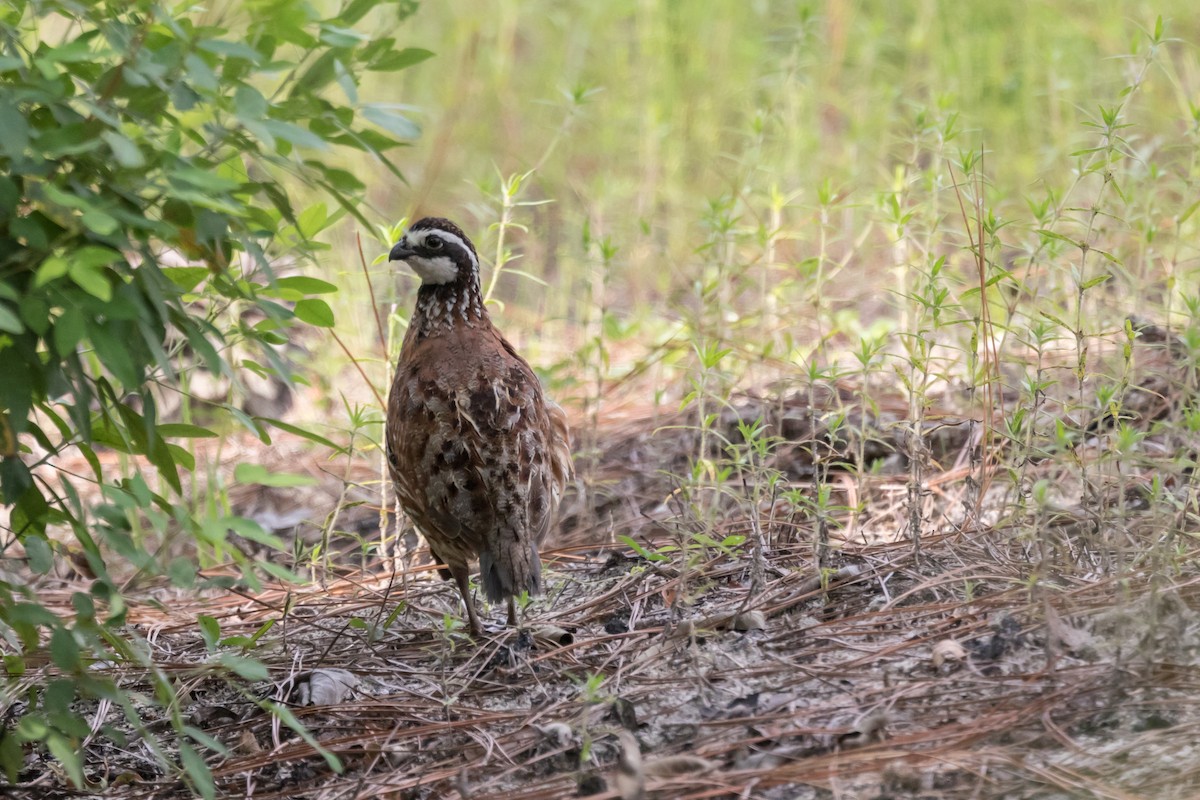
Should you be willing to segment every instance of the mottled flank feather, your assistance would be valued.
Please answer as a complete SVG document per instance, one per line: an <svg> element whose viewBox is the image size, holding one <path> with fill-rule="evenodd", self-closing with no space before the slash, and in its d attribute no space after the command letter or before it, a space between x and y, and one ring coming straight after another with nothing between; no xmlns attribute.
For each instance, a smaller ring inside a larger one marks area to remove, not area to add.
<svg viewBox="0 0 1200 800"><path fill-rule="evenodd" d="M400 504L426 538L435 558L446 565L462 591L473 633L481 632L466 586L470 561L479 559L483 589L490 601L509 600L510 623L515 622L511 598L523 592L535 594L541 590L539 547L550 528L572 467L565 414L546 397L534 372L492 324L480 297L477 264L469 238L449 222L434 219L418 222L410 231L430 231L409 245L407 237L392 252L406 260L453 257L459 272L451 282L423 285L402 347L388 403L387 441L389 461ZM422 250L439 229L450 233L434 252Z"/></svg>

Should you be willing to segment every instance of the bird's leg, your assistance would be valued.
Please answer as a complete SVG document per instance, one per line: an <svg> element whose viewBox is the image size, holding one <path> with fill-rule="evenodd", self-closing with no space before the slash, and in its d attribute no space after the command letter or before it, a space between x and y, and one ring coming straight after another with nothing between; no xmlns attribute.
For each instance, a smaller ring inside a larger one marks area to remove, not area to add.
<svg viewBox="0 0 1200 800"><path fill-rule="evenodd" d="M482 629L470 593L468 568L464 565L461 566L451 566L450 570L454 578L464 602L468 618L470 631L473 636L482 636Z"/></svg>
<svg viewBox="0 0 1200 800"><path fill-rule="evenodd" d="M507 623L509 627L517 627L517 617L514 598L511 595L507 600Z"/></svg>

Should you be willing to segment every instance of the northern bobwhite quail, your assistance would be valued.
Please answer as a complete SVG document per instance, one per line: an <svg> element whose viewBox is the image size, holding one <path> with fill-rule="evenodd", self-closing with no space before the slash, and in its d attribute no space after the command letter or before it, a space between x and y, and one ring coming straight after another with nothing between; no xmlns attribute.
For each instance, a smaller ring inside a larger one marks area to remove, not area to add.
<svg viewBox="0 0 1200 800"><path fill-rule="evenodd" d="M478 256L469 238L454 224L442 218L424 218L413 224L390 252L389 260L406 262L421 279L416 304L400 353L388 401L386 438L389 464L400 505L424 535L445 579L454 578L465 604L472 634L482 631L469 591L469 562L479 559L483 590L491 602L508 601L508 625L516 625L515 594L540 592L539 546L551 524L572 469L567 422L561 408L546 398L537 376L491 322L480 288Z"/></svg>

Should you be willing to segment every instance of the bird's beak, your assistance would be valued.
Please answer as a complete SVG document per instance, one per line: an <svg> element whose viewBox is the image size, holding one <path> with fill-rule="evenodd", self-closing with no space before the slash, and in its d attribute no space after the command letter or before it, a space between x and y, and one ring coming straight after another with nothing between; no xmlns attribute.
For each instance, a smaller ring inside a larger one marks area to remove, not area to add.
<svg viewBox="0 0 1200 800"><path fill-rule="evenodd" d="M389 261L405 261L412 256L415 255L415 251L409 248L403 239L391 249L389 256Z"/></svg>

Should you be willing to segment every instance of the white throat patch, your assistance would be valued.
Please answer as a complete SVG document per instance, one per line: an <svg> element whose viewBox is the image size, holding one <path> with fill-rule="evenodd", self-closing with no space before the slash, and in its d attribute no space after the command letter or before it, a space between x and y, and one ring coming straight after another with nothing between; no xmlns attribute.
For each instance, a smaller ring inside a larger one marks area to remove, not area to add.
<svg viewBox="0 0 1200 800"><path fill-rule="evenodd" d="M416 255L408 257L405 261L421 279L422 283L429 284L445 284L453 281L457 275L457 267L454 261L446 256L440 256L430 259Z"/></svg>

